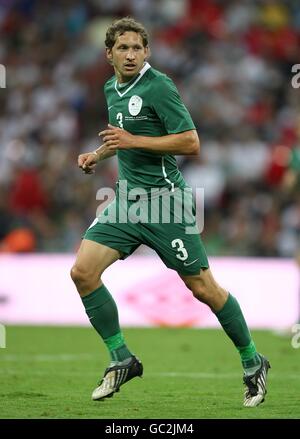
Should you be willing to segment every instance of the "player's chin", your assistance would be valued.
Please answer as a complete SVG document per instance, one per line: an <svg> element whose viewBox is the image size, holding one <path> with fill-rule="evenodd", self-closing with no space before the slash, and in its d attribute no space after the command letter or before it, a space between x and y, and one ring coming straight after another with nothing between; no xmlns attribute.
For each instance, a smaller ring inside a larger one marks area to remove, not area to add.
<svg viewBox="0 0 300 439"><path fill-rule="evenodd" d="M126 77L132 77L136 75L138 71L138 68L136 67L134 68L130 68L132 69L126 68L124 68L123 75Z"/></svg>

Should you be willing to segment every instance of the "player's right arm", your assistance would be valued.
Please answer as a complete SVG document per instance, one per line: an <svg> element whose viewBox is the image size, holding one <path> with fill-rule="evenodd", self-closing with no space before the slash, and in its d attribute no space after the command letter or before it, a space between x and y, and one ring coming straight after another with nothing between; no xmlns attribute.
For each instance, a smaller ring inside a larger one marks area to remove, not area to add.
<svg viewBox="0 0 300 439"><path fill-rule="evenodd" d="M105 142L95 150L90 152L79 155L78 160L78 166L82 169L84 173L89 174L93 174L98 163L106 159L115 155L117 150L112 150ZM107 101L107 95L106 91L108 80L104 87L104 93Z"/></svg>
<svg viewBox="0 0 300 439"><path fill-rule="evenodd" d="M107 158L111 157L116 154L116 151L112 151L110 148L109 150L107 146L104 142L100 147L93 151L78 155L78 166L87 174L93 174L98 163L103 160Z"/></svg>

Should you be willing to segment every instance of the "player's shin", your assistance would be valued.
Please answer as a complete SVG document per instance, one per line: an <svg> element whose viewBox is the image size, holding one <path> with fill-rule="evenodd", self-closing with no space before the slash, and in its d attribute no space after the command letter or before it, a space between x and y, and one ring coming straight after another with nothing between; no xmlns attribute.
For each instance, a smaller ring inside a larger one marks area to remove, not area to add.
<svg viewBox="0 0 300 439"><path fill-rule="evenodd" d="M238 302L231 294L229 294L226 302L221 310L215 313L222 327L234 344L239 352L245 373L250 375L256 371L260 366L261 362L246 322Z"/></svg>
<svg viewBox="0 0 300 439"><path fill-rule="evenodd" d="M103 285L81 299L85 307L86 312L92 325L101 337L109 350L112 361L122 361L132 356L132 353L128 349L125 343L123 335L120 328L118 312L116 304L113 298L105 286Z"/></svg>

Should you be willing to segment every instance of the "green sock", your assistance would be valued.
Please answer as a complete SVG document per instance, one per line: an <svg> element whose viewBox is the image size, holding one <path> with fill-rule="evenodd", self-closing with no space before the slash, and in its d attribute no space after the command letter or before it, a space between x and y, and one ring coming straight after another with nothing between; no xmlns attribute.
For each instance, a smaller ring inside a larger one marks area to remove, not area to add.
<svg viewBox="0 0 300 439"><path fill-rule="evenodd" d="M88 295L82 298L82 301L85 307L86 312L92 325L101 337L106 345L110 353L112 361L122 361L132 356L132 354L128 349L125 343L124 338L119 325L119 320L117 307L113 298L105 286L101 285L100 287Z"/></svg>
<svg viewBox="0 0 300 439"><path fill-rule="evenodd" d="M104 340L105 343L110 353L112 362L113 361L117 361L119 362L124 360L132 356L132 354L128 349L125 343L123 334L120 332L118 333L105 339Z"/></svg>
<svg viewBox="0 0 300 439"><path fill-rule="evenodd" d="M242 347L237 347L238 350L240 354L242 362L242 365L246 374L247 375L251 375L260 367L261 363L261 361L256 349L256 348L254 343L252 339L250 343L248 346Z"/></svg>
<svg viewBox="0 0 300 439"><path fill-rule="evenodd" d="M215 313L220 323L224 330L236 347L240 355L243 367L247 375L248 374L252 374L258 369L261 363L260 358L257 352L249 330L238 302L230 293L228 298L222 309Z"/></svg>

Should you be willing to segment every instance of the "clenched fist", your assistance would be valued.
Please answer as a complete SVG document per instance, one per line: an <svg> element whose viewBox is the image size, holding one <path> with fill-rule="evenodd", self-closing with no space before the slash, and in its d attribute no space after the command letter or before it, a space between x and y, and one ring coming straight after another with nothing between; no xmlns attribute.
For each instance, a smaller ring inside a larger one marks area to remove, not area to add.
<svg viewBox="0 0 300 439"><path fill-rule="evenodd" d="M85 174L93 174L95 171L95 169L99 159L98 155L96 151L92 151L94 152L83 153L85 154L80 154L78 157L78 164L79 168L81 168Z"/></svg>

